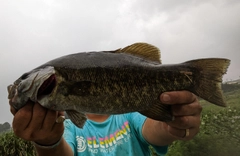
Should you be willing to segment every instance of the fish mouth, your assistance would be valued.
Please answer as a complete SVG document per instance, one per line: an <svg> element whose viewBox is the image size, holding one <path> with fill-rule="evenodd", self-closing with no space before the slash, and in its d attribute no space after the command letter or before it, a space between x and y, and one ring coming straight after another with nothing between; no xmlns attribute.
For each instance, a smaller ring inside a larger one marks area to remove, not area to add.
<svg viewBox="0 0 240 156"><path fill-rule="evenodd" d="M48 95L51 94L56 85L56 77L54 73L53 75L51 75L48 79L44 81L38 91L37 95L37 99L39 99L43 98L43 97Z"/></svg>

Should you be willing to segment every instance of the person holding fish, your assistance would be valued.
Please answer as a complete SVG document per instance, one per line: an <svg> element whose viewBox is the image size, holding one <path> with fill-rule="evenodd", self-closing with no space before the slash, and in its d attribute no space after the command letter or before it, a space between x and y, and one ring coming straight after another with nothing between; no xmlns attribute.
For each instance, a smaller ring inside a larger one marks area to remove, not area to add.
<svg viewBox="0 0 240 156"><path fill-rule="evenodd" d="M150 155L150 144L160 156L166 154L168 145L177 140L190 140L198 133L200 124L200 116L202 108L196 96L198 96L210 102L220 106L226 106L221 89L222 76L226 71L230 62L228 59L214 58L194 60L180 64L172 65L161 65L160 54L159 49L146 43L138 43L113 51L82 53L73 54L58 58L44 64L24 74L11 85L8 86L8 96L12 114L14 115L12 126L15 134L20 137L26 140L33 141L39 156L44 155L70 156L73 155L94 155L98 156L119 155L132 155L143 156Z"/></svg>
<svg viewBox="0 0 240 156"><path fill-rule="evenodd" d="M174 121L168 122L162 122L148 118L138 113L133 113L129 115L109 115L87 114L88 119L82 130L67 120L63 123L56 123L56 119L64 115L63 112L52 111L43 107L37 103L28 102L24 107L17 111L11 106L11 111L14 115L13 123L12 124L14 133L19 137L29 141L33 141L39 156L54 155L58 156L85 155L124 155L122 154L143 156L150 155L149 145L152 145L159 155L164 155L167 151L167 146L175 140L190 140L198 133L200 124L200 114L202 109L195 95L187 91L174 91L161 94L159 101L172 107L172 113L175 118ZM115 129L109 132L109 130L112 125L113 124ZM110 134L104 135L107 131ZM117 121L119 121L119 123L112 123ZM64 130L64 125L65 123L65 133Z"/></svg>

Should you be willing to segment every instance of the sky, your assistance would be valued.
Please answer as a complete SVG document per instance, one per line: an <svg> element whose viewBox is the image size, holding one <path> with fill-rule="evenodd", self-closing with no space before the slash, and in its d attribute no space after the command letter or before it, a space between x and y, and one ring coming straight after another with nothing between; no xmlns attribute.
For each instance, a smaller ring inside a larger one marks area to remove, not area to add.
<svg viewBox="0 0 240 156"><path fill-rule="evenodd" d="M193 59L213 57L219 57L231 59L231 64L226 75L223 77L224 81L240 79L240 28L240 0L183 0L179 1L175 0L116 0L118 1L96 0L81 1L73 0L69 1L59 0L12 0L10 1L0 1L0 91L0 123L8 122L11 123L13 117L9 110L7 95L7 86L11 84L24 73L48 61L61 56L73 53L80 52L111 50L122 48L136 42L146 42L157 46L161 51L161 59L163 64L179 63Z"/></svg>

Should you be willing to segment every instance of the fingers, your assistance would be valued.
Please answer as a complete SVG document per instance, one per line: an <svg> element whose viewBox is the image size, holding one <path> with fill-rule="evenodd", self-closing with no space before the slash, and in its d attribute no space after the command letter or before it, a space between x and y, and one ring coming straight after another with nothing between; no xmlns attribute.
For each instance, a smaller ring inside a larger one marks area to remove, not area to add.
<svg viewBox="0 0 240 156"><path fill-rule="evenodd" d="M180 129L186 129L191 128L198 127L201 122L200 117L198 116L183 116L181 117L176 117L174 121L170 122L168 122L168 125L172 127L174 127Z"/></svg>
<svg viewBox="0 0 240 156"><path fill-rule="evenodd" d="M196 135L199 131L200 123L201 123L200 116L184 116L182 117L176 117L174 121L167 123L168 125L168 129L169 133L181 140L186 140L190 139ZM185 138L186 133L186 129L189 129L189 135L186 137Z"/></svg>
<svg viewBox="0 0 240 156"><path fill-rule="evenodd" d="M48 130L52 130L57 126L58 128L59 124L58 126L56 122L56 120L61 112L57 112L52 110L48 110L48 111L47 113L43 124L42 129Z"/></svg>
<svg viewBox="0 0 240 156"><path fill-rule="evenodd" d="M199 132L199 128L194 128L184 129L180 129L169 126L168 127L168 131L171 135L175 136L178 140L183 140L187 141L185 140L190 140Z"/></svg>
<svg viewBox="0 0 240 156"><path fill-rule="evenodd" d="M45 118L42 124L41 130L42 129L52 130L55 124L55 121L57 117L58 112L50 110L49 109L45 115Z"/></svg>
<svg viewBox="0 0 240 156"><path fill-rule="evenodd" d="M10 111L13 115L15 115L17 111L12 105L12 101L10 100L9 99Z"/></svg>
<svg viewBox="0 0 240 156"><path fill-rule="evenodd" d="M201 105L200 105L196 96L190 92L186 91L172 91L174 92L169 92L163 93L160 97L161 102L165 104L170 104L172 107L172 113L175 118L175 120L171 122L166 123L167 125L167 129L170 134L174 136L180 140L189 140L193 138L199 131L200 123L201 123L200 116L202 109Z"/></svg>
<svg viewBox="0 0 240 156"><path fill-rule="evenodd" d="M196 97L195 100L192 102L188 104L178 104L172 105L172 112L173 116L177 117L180 116L188 116L192 115L193 116L201 113L202 109L202 107L199 103Z"/></svg>
<svg viewBox="0 0 240 156"><path fill-rule="evenodd" d="M41 129L39 131L38 135L40 134L44 137L38 138L34 141L40 144L47 145L49 145L50 143L50 145L58 141L61 137L63 133L64 129L64 127L63 122L59 123L56 123L56 119L62 114L63 114L62 112L58 112L50 110L48 110L45 117L44 121L43 121ZM47 134L49 135L46 135Z"/></svg>
<svg viewBox="0 0 240 156"><path fill-rule="evenodd" d="M17 136L22 138L26 140L38 142L39 143L45 145L51 144L57 142L62 136L64 129L63 123L56 123L56 121L57 117L64 114L63 112L59 112L51 110L49 110L36 103L28 102L25 106L16 112L13 120L13 124L12 124L14 132Z"/></svg>
<svg viewBox="0 0 240 156"><path fill-rule="evenodd" d="M33 104L31 103L27 103L26 105L17 112L16 112L14 117L13 119L12 126L14 131L17 136L21 135L21 132L25 130L28 126L32 118L32 114Z"/></svg>
<svg viewBox="0 0 240 156"><path fill-rule="evenodd" d="M29 123L28 128L30 128L36 130L40 130L42 128L45 118L45 117L47 113L47 109L38 104L36 104L33 106L31 122Z"/></svg>
<svg viewBox="0 0 240 156"><path fill-rule="evenodd" d="M10 107L10 112L14 115L15 115L17 111L11 106Z"/></svg>
<svg viewBox="0 0 240 156"><path fill-rule="evenodd" d="M161 102L165 104L169 104L173 105L174 104L183 104L192 103L196 98L196 96L190 92L188 91L173 91L171 92L166 92L161 94L160 98Z"/></svg>

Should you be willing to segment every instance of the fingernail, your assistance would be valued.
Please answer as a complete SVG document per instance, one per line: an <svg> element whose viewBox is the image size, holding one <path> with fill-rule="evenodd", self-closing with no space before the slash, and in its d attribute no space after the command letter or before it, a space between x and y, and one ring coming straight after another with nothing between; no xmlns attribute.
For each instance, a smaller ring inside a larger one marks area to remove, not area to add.
<svg viewBox="0 0 240 156"><path fill-rule="evenodd" d="M63 123L65 119L65 116L60 116L56 119L56 123Z"/></svg>
<svg viewBox="0 0 240 156"><path fill-rule="evenodd" d="M170 131L172 130L170 130L171 128L168 124L167 129L168 133L170 133L172 135Z"/></svg>
<svg viewBox="0 0 240 156"><path fill-rule="evenodd" d="M162 97L163 102L169 102L171 100L169 95L167 94L163 94Z"/></svg>

